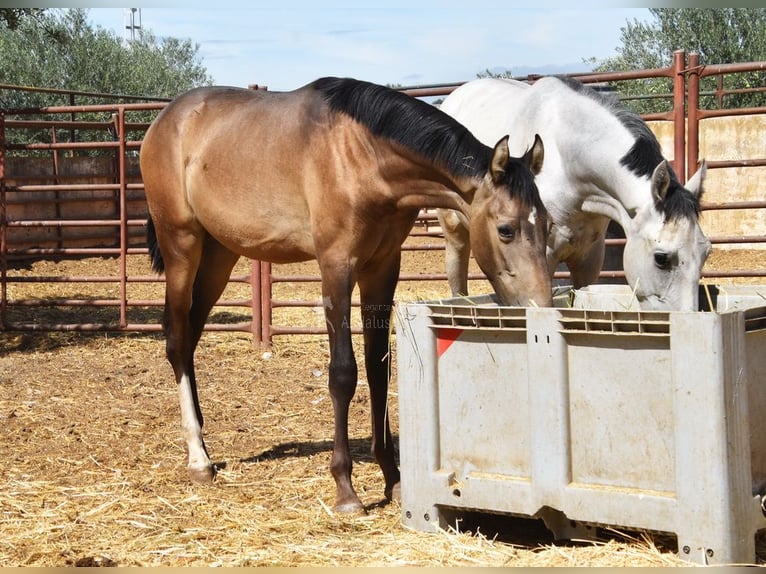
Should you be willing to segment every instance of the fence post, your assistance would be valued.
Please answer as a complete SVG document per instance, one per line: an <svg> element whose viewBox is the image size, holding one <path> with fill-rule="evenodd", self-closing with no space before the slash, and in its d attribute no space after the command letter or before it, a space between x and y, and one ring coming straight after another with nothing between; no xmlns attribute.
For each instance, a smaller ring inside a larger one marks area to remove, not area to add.
<svg viewBox="0 0 766 574"><path fill-rule="evenodd" d="M260 277L261 285L260 289L261 301L261 347L270 347L272 343L271 324L272 326L272 296L271 263L265 261L261 263L261 272Z"/></svg>
<svg viewBox="0 0 766 574"><path fill-rule="evenodd" d="M687 168L691 174L696 171L699 161L699 123L700 71L700 57L698 53L692 52L689 54L687 96L688 132L687 155Z"/></svg>
<svg viewBox="0 0 766 574"><path fill-rule="evenodd" d="M119 174L119 206L120 228L120 328L124 330L127 326L127 256L128 244L127 205L126 156L127 152L125 126L125 109L121 105L118 109L117 126L117 136L119 140L118 152L119 156L118 164Z"/></svg>
<svg viewBox="0 0 766 574"><path fill-rule="evenodd" d="M7 240L6 177L5 113L0 109L0 329L6 329L7 295Z"/></svg>
<svg viewBox="0 0 766 574"><path fill-rule="evenodd" d="M674 168L681 184L685 183L686 179L686 173L685 160L686 156L685 93L685 50L676 50L673 55L673 89L674 101L673 112L674 134Z"/></svg>
<svg viewBox="0 0 766 574"><path fill-rule="evenodd" d="M262 328L262 311L261 280L261 267L262 265L260 260L251 260L250 284L251 288L251 309L252 313L251 326L251 331L253 338L253 347L257 349L263 345Z"/></svg>
<svg viewBox="0 0 766 574"><path fill-rule="evenodd" d="M253 338L253 347L257 349L268 348L272 345L271 330L272 315L271 298L271 263L258 260L251 260L250 282L252 295L251 300L252 319L251 324L251 331Z"/></svg>
<svg viewBox="0 0 766 574"><path fill-rule="evenodd" d="M53 182L56 188L53 193L55 203L54 207L56 220L62 220L62 200L61 193L58 188L61 183L61 165L59 151L56 147L52 150L53 168ZM56 249L61 249L65 247L65 232L63 227L57 226L55 230L56 244ZM58 142L56 133L56 129L51 127L51 141L55 146Z"/></svg>

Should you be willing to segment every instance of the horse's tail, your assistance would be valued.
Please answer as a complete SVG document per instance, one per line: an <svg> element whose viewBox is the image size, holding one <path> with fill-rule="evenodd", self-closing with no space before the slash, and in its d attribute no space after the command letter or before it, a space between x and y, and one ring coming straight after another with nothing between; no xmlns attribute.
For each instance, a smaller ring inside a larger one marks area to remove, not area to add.
<svg viewBox="0 0 766 574"><path fill-rule="evenodd" d="M164 272L164 262L157 240L155 227L151 217L149 214L147 224L147 240L150 258L152 263L152 268L156 273L160 274Z"/></svg>

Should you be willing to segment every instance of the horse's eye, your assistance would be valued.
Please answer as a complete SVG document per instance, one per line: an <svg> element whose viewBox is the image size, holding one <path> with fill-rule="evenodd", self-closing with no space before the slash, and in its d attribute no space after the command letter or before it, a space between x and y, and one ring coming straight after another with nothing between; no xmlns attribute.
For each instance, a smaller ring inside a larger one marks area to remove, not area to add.
<svg viewBox="0 0 766 574"><path fill-rule="evenodd" d="M502 224L497 227L497 231L499 236L501 240L505 242L509 242L513 240L515 235L515 229L509 224Z"/></svg>
<svg viewBox="0 0 766 574"><path fill-rule="evenodd" d="M654 253L654 258L655 264L659 269L666 270L670 269L671 263L671 259L668 253L659 251Z"/></svg>

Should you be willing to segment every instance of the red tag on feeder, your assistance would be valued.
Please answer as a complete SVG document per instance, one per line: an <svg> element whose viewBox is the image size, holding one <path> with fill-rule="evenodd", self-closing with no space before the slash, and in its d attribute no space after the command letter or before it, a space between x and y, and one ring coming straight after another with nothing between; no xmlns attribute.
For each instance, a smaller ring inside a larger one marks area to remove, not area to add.
<svg viewBox="0 0 766 574"><path fill-rule="evenodd" d="M446 350L454 343L463 331L462 329L446 328L437 329L437 357L441 357Z"/></svg>

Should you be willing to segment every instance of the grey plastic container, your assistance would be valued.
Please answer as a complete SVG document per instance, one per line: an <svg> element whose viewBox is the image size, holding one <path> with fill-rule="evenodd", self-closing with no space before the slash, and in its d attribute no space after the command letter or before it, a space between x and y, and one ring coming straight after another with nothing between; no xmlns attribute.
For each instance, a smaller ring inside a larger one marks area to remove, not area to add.
<svg viewBox="0 0 766 574"><path fill-rule="evenodd" d="M541 518L557 538L590 538L595 524L676 533L680 557L701 564L754 563L756 531L766 528L762 499L766 489L766 298L765 286L718 286L716 312L647 312L630 309L629 288L604 284L570 297L558 292L555 308L499 307L491 296L398 304L396 314L402 509L404 525L422 531L444 526L455 511L471 510Z"/></svg>

